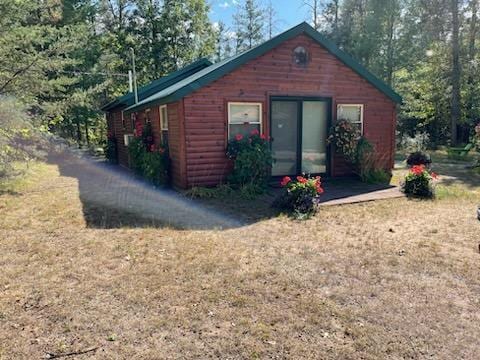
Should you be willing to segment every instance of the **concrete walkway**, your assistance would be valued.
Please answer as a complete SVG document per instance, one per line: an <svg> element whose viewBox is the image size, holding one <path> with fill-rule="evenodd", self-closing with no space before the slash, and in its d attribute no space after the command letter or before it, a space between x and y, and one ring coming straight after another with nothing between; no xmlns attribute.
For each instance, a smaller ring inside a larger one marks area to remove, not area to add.
<svg viewBox="0 0 480 360"><path fill-rule="evenodd" d="M347 204L366 202L385 199L404 197L404 193L396 186L387 185L367 184L355 179L350 179L334 179L328 180L323 184L325 192L321 197L320 206L327 206Z"/></svg>
<svg viewBox="0 0 480 360"><path fill-rule="evenodd" d="M183 229L221 229L238 227L244 225L237 220L205 207L191 200L172 190L155 188L151 185L137 178L127 171L117 166L113 166L96 161L89 157L82 156L69 149L51 152L47 158L50 163L58 165L61 176L77 178L79 191L86 219L88 209L100 208L115 214L123 212L137 216L154 223L160 223L165 226ZM90 221L90 226L99 226L100 221Z"/></svg>

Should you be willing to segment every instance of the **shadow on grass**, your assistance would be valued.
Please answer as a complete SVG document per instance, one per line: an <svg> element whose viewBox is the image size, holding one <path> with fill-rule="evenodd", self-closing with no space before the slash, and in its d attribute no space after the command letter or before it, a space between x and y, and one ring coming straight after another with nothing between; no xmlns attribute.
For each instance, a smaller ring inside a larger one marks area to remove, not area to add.
<svg viewBox="0 0 480 360"><path fill-rule="evenodd" d="M263 195L253 200L244 199L236 195L215 199L202 199L194 200L186 197L175 191L168 189L157 189L143 180L139 179L126 169L89 158L84 158L74 155L68 150L60 151L48 151L47 162L57 165L61 175L77 179L79 196L83 209L83 215L88 227L95 228L145 227L206 230L236 228L278 216L280 212L271 206L282 189L272 187ZM354 178L343 178L341 179L328 179L324 181L325 192L321 198L321 202L352 197L387 189L394 186L366 184Z"/></svg>

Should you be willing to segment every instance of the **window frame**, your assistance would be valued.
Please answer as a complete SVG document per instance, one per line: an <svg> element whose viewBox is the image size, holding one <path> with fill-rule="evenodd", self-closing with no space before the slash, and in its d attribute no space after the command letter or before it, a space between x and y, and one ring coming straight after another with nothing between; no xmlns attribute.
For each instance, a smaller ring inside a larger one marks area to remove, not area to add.
<svg viewBox="0 0 480 360"><path fill-rule="evenodd" d="M160 129L160 131L167 131L169 130L168 117L168 109L167 105L161 105L159 108ZM166 127L164 127L163 111L161 110L165 109L166 121Z"/></svg>
<svg viewBox="0 0 480 360"><path fill-rule="evenodd" d="M263 103L261 102L256 102L228 101L227 104L227 141L230 141L230 125L241 125L246 123L232 123L231 120L231 106L234 105L243 105L258 106L259 110L259 121L257 122L248 122L249 125L259 125L259 131L260 135L263 134Z"/></svg>
<svg viewBox="0 0 480 360"><path fill-rule="evenodd" d="M121 111L121 118L122 130L125 131L126 129L126 121L124 115L124 111Z"/></svg>
<svg viewBox="0 0 480 360"><path fill-rule="evenodd" d="M150 109L146 109L144 113L144 120L145 124L151 124L151 111Z"/></svg>
<svg viewBox="0 0 480 360"><path fill-rule="evenodd" d="M354 103L337 103L337 109L336 118L337 122L339 119L339 113L340 107L352 106L359 107L360 107L360 122L350 122L353 124L360 124L361 134L362 136L364 133L364 104Z"/></svg>

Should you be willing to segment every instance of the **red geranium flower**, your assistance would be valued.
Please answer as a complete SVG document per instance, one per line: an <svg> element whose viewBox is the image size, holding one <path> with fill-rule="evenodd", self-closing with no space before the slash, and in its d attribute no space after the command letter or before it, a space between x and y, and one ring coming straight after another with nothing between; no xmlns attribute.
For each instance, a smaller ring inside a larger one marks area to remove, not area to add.
<svg viewBox="0 0 480 360"><path fill-rule="evenodd" d="M297 181L301 183L306 183L307 181L307 179L301 176L297 176Z"/></svg>
<svg viewBox="0 0 480 360"><path fill-rule="evenodd" d="M254 136L259 135L259 133L258 129L255 129L251 131L251 135Z"/></svg>
<svg viewBox="0 0 480 360"><path fill-rule="evenodd" d="M263 134L262 135L261 133L260 138L264 140L268 140L268 139L267 135Z"/></svg>
<svg viewBox="0 0 480 360"><path fill-rule="evenodd" d="M161 154L165 153L166 150L164 148L160 148L159 147L158 152Z"/></svg>
<svg viewBox="0 0 480 360"><path fill-rule="evenodd" d="M243 139L243 135L241 134L237 134L235 137L235 138L237 141L241 141Z"/></svg>
<svg viewBox="0 0 480 360"><path fill-rule="evenodd" d="M411 171L413 174L418 176L422 174L425 170L425 166L423 165L414 165L411 170Z"/></svg>
<svg viewBox="0 0 480 360"><path fill-rule="evenodd" d="M287 176L285 176L282 180L280 184L281 184L282 187L286 186L287 184L291 182L291 178Z"/></svg>
<svg viewBox="0 0 480 360"><path fill-rule="evenodd" d="M434 172L433 173L432 171L431 176L433 179L438 179L438 175Z"/></svg>

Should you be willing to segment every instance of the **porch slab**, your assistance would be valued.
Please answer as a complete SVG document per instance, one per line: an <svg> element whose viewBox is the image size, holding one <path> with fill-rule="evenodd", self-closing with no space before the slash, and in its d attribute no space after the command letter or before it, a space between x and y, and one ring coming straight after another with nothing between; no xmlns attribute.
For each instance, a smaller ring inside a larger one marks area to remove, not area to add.
<svg viewBox="0 0 480 360"><path fill-rule="evenodd" d="M329 206L365 202L379 200L383 199L398 198L405 196L400 187L391 185L367 184L363 183L356 179L349 179L333 179L325 181L323 185L325 192L321 197L320 206Z"/></svg>

